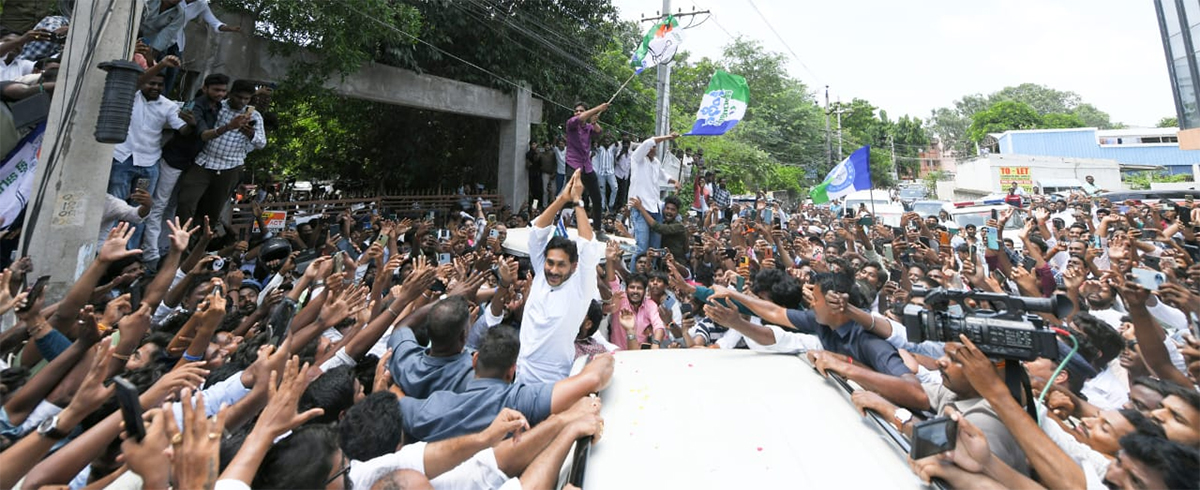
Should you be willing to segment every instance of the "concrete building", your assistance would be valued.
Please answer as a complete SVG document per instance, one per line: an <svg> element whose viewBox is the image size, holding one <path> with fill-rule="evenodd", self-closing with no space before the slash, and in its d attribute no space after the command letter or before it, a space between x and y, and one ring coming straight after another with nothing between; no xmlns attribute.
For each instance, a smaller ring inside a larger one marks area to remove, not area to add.
<svg viewBox="0 0 1200 490"><path fill-rule="evenodd" d="M954 182L954 200L970 200L989 194L1000 192L1014 180L1028 187L1036 187L1048 191L1081 185L1089 174L1094 177L1097 185L1103 189L1114 190L1122 189L1121 173L1121 163L1112 159L1102 159L992 153L958 164ZM942 192L939 185L939 197Z"/></svg>
<svg viewBox="0 0 1200 490"><path fill-rule="evenodd" d="M1181 149L1178 140L1178 130L1174 128L1145 128L1110 130L1099 130L1095 128L1068 128L1070 129L1019 130L990 135L985 141L984 152L1008 155L1032 155L1078 159L1112 160L1120 163L1125 170L1141 170L1160 167L1171 173L1191 173L1193 164L1200 163L1200 151Z"/></svg>
<svg viewBox="0 0 1200 490"><path fill-rule="evenodd" d="M953 151L945 148L941 141L935 138L931 143L929 148L918 153L919 165L917 179L922 178L931 173L938 171L946 172L950 176L956 175L957 169L957 162Z"/></svg>

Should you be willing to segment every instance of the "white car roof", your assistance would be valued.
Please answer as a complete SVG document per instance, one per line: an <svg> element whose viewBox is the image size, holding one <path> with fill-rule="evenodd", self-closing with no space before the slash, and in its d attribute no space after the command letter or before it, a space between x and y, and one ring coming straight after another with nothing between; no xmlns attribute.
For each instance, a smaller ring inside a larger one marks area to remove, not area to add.
<svg viewBox="0 0 1200 490"><path fill-rule="evenodd" d="M825 488L924 488L907 463L906 457L873 422L860 416L844 391L829 380L823 379L806 361L795 355L763 354L747 350L684 349L618 351L611 385L601 393L606 430L601 440L591 447L583 488L646 488L657 487L691 489Z"/></svg>

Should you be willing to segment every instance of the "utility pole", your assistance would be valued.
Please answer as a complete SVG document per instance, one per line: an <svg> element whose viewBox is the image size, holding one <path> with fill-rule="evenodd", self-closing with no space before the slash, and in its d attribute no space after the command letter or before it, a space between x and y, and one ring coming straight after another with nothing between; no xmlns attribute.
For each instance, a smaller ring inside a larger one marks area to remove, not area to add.
<svg viewBox="0 0 1200 490"><path fill-rule="evenodd" d="M899 181L898 172L898 162L896 158L895 145L894 140L894 136L889 135L889 142L891 150L891 157L893 165L892 174L893 180L897 182Z"/></svg>
<svg viewBox="0 0 1200 490"><path fill-rule="evenodd" d="M671 68L670 63L659 63L657 67L657 83L655 135L670 134L670 90ZM670 149L670 141L664 141L658 144L657 154L661 161L665 161ZM664 18L671 13L671 0L663 0L662 14ZM681 160L680 165L681 171L683 166Z"/></svg>
<svg viewBox="0 0 1200 490"><path fill-rule="evenodd" d="M657 65L655 124L655 135L664 135L670 133L670 91L671 67L669 63L661 63ZM694 11L685 13L681 12L671 14L671 0L663 0L661 15L653 17L642 17L639 22L654 21L665 18L670 14L677 18L688 17L703 14L710 14L710 11ZM660 142L657 148L658 157L664 161L670 149L670 141ZM682 160L679 168L682 173Z"/></svg>
<svg viewBox="0 0 1200 490"><path fill-rule="evenodd" d="M829 86L825 85L825 125L826 147L826 161L831 167L835 163L832 157L831 123L830 119Z"/></svg>
<svg viewBox="0 0 1200 490"><path fill-rule="evenodd" d="M131 59L141 16L142 2L115 1L104 9L92 2L75 1L71 26L62 59L62 64L36 169L31 199L27 205L20 247L21 253L31 255L35 275L51 275L46 291L46 304L59 300L93 260L99 235L114 145L98 142L94 135L107 73L97 67L102 62Z"/></svg>
<svg viewBox="0 0 1200 490"><path fill-rule="evenodd" d="M838 148L838 152L837 161L840 162L844 157L843 148L841 115L845 112L840 102L840 96L839 98L834 112L837 116L837 126Z"/></svg>

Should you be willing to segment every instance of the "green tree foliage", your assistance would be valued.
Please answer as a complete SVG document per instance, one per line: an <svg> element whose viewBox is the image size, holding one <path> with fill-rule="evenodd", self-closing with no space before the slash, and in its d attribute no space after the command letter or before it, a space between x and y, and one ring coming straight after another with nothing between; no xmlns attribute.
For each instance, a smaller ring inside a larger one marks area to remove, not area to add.
<svg viewBox="0 0 1200 490"><path fill-rule="evenodd" d="M1062 91L1038 84L1026 83L1020 85L1007 87L987 95L970 93L955 101L952 107L935 108L926 124L926 130L934 137L939 138L947 150L952 151L957 159L967 159L975 154L974 142L979 141L972 129L975 115L992 107L998 102L1009 101L1025 104L1038 115L1043 117L1052 114L1075 116L1079 121L1056 116L1050 120L1055 125L1035 127L1096 127L1102 129L1114 129L1122 126L1118 123L1112 123L1108 114L1083 101L1077 93L1070 91Z"/></svg>
<svg viewBox="0 0 1200 490"><path fill-rule="evenodd" d="M1178 128L1179 126L1177 118L1173 116L1167 116L1169 117L1164 117L1157 123L1156 127L1161 128Z"/></svg>
<svg viewBox="0 0 1200 490"><path fill-rule="evenodd" d="M998 102L972 116L972 122L968 135L973 142L981 142L989 133L1000 133L1011 130L1022 130L1039 128L1042 123L1042 118L1032 107L1025 103L1008 100Z"/></svg>
<svg viewBox="0 0 1200 490"><path fill-rule="evenodd" d="M1038 128L1046 129L1069 128L1074 128L1087 127L1087 124L1078 116L1074 114L1053 113L1042 116L1042 121Z"/></svg>

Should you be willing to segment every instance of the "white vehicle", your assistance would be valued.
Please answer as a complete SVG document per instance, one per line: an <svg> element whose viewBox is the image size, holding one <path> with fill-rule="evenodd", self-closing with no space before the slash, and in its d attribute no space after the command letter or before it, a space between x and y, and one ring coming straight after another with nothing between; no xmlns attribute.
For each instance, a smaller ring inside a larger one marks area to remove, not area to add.
<svg viewBox="0 0 1200 490"><path fill-rule="evenodd" d="M857 412L844 389L830 379L822 378L801 355L767 354L747 350L667 349L617 352L611 385L599 393L606 430L598 442L568 459L563 472L582 473L583 489L677 488L682 489L766 489L785 488L850 489L925 488L907 464L906 452L893 437L904 438ZM862 471L867 461L870 471Z"/></svg>
<svg viewBox="0 0 1200 490"><path fill-rule="evenodd" d="M860 191L847 195L844 199L840 216L845 216L848 210L854 210L854 216L858 215L860 209L865 209L875 217L875 221L894 227L900 226L900 220L905 211L900 203L892 201L888 192L883 190Z"/></svg>
<svg viewBox="0 0 1200 490"><path fill-rule="evenodd" d="M912 212L916 212L922 219L928 216L938 216L943 211L951 214L955 208L953 204L947 201L933 201L925 200L912 203L911 208Z"/></svg>

